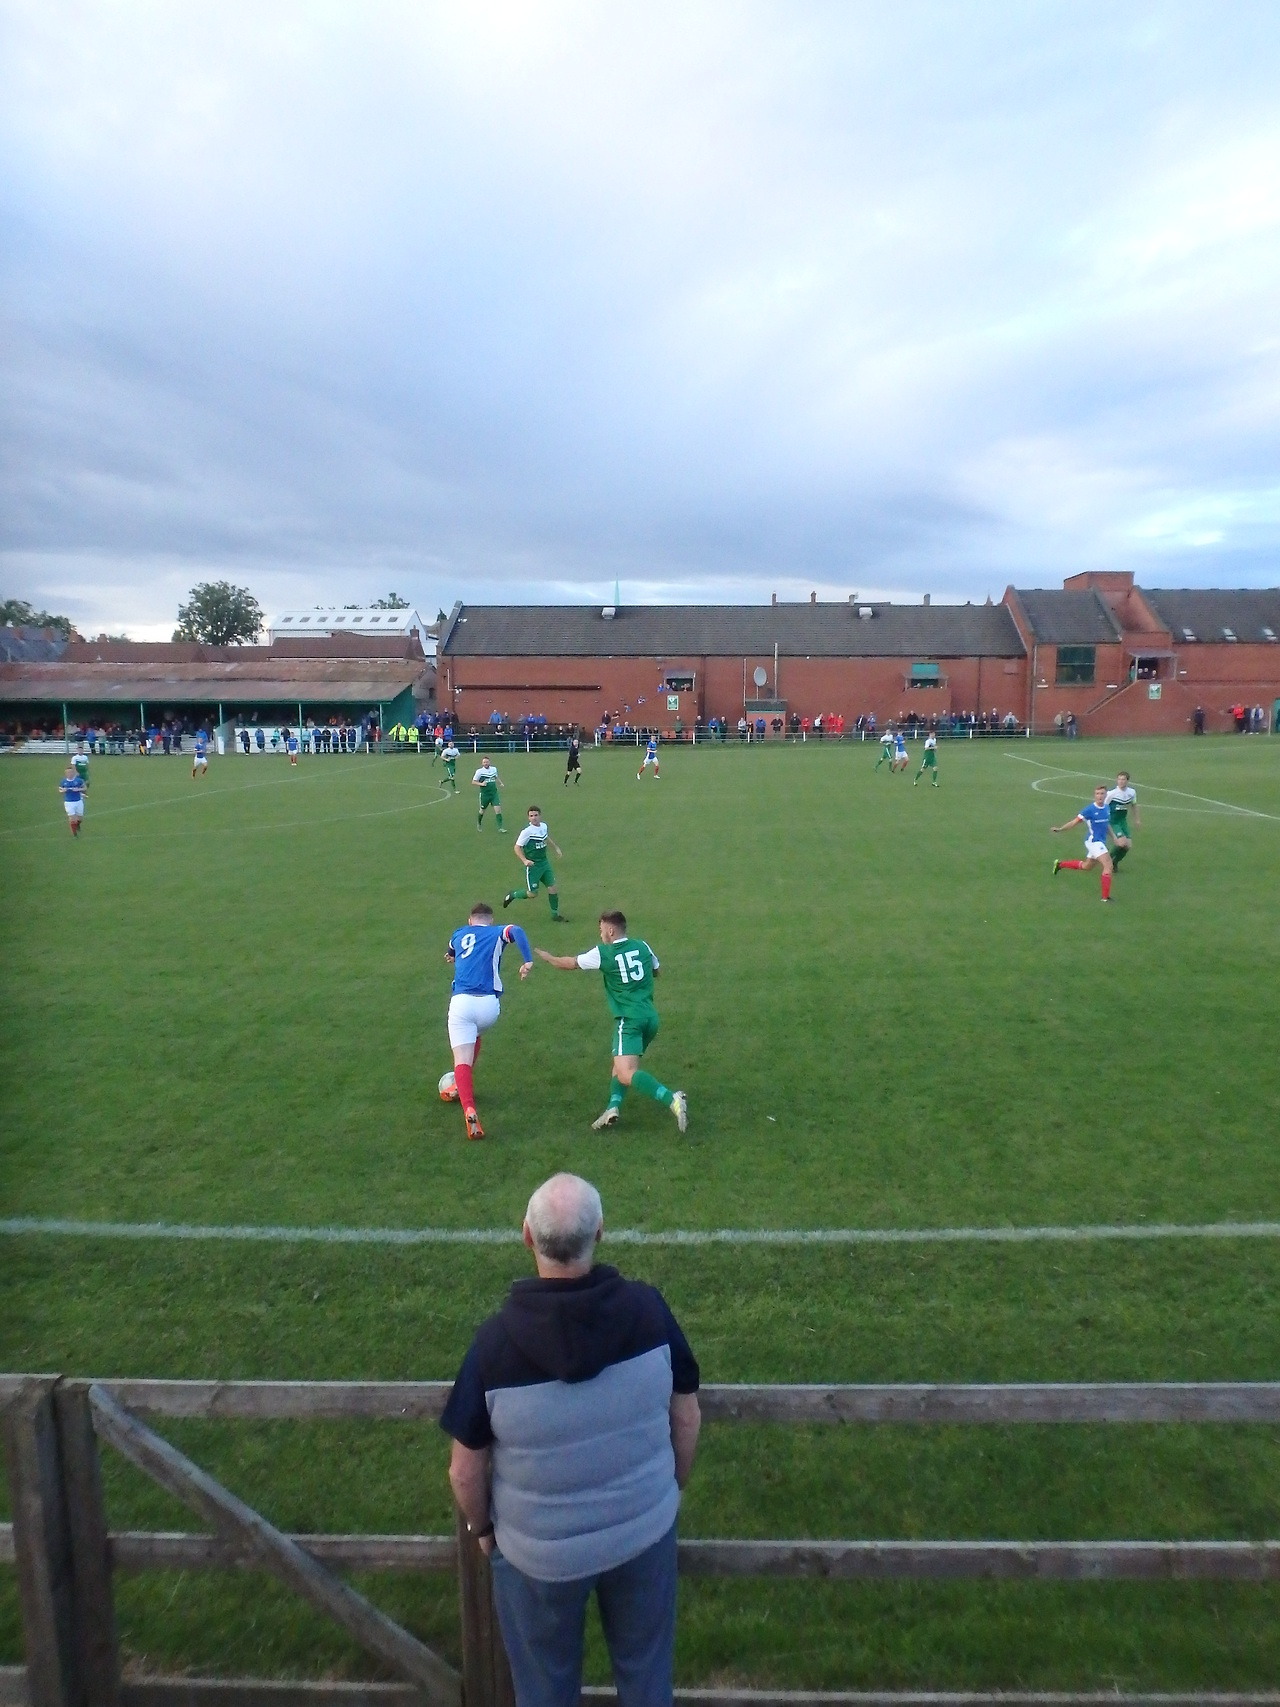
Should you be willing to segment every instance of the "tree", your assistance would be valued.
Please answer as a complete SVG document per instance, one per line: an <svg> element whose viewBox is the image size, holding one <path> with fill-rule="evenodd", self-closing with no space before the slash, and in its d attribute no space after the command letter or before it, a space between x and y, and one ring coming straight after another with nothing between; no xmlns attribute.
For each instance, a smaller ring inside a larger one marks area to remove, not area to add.
<svg viewBox="0 0 1280 1707"><path fill-rule="evenodd" d="M396 592L392 591L387 596L374 600L370 608L382 610L406 610L411 608L409 601L405 600Z"/></svg>
<svg viewBox="0 0 1280 1707"><path fill-rule="evenodd" d="M225 581L199 584L191 590L187 603L179 607L177 628L172 639L176 641L192 641L215 646L237 645L254 641L263 628L263 614L260 606L248 589L236 587Z"/></svg>
<svg viewBox="0 0 1280 1707"><path fill-rule="evenodd" d="M16 599L0 600L0 626L24 626L55 629L68 639L74 630L70 619L64 616L37 610L25 601Z"/></svg>

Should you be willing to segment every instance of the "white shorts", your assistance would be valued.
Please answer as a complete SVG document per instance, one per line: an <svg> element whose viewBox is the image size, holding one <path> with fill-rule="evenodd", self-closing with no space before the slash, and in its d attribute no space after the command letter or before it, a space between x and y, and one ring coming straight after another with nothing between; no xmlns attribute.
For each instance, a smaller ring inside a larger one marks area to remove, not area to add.
<svg viewBox="0 0 1280 1707"><path fill-rule="evenodd" d="M1101 860L1108 852L1106 844L1090 840L1085 841L1085 855L1087 859Z"/></svg>
<svg viewBox="0 0 1280 1707"><path fill-rule="evenodd" d="M84 800L65 801L64 806L68 818L77 819L82 819L84 815Z"/></svg>
<svg viewBox="0 0 1280 1707"><path fill-rule="evenodd" d="M647 767L652 764L656 768L659 763L659 759L657 755L652 755L646 754L642 762L642 769Z"/></svg>
<svg viewBox="0 0 1280 1707"><path fill-rule="evenodd" d="M202 767L207 768L208 759L206 755L196 754L193 757L193 768L197 767Z"/></svg>
<svg viewBox="0 0 1280 1707"><path fill-rule="evenodd" d="M478 1037L492 1027L500 1016L500 1001L497 995L480 996L455 994L451 998L448 1011L448 1034L451 1047L474 1045Z"/></svg>

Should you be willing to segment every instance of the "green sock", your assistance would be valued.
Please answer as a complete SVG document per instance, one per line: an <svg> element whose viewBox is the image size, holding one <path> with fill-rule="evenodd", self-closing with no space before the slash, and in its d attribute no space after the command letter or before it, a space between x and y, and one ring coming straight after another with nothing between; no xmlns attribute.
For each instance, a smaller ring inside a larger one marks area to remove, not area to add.
<svg viewBox="0 0 1280 1707"><path fill-rule="evenodd" d="M507 903L511 904L527 898L527 893L519 891L508 892L504 899Z"/></svg>
<svg viewBox="0 0 1280 1707"><path fill-rule="evenodd" d="M482 810L478 815L478 827L482 829L483 823L483 818L484 814Z"/></svg>
<svg viewBox="0 0 1280 1707"><path fill-rule="evenodd" d="M668 1106L672 1103L673 1094L666 1086L659 1083L652 1075L642 1069L635 1072L631 1082L634 1089L641 1094Z"/></svg>
<svg viewBox="0 0 1280 1707"><path fill-rule="evenodd" d="M558 916L559 910L559 900L557 891L547 892L552 916Z"/></svg>
<svg viewBox="0 0 1280 1707"><path fill-rule="evenodd" d="M503 816L501 811L496 811L496 819L497 827L501 830L503 827Z"/></svg>
<svg viewBox="0 0 1280 1707"><path fill-rule="evenodd" d="M1114 850L1112 858L1113 867L1118 865L1128 853L1129 849L1123 846L1119 846Z"/></svg>
<svg viewBox="0 0 1280 1707"><path fill-rule="evenodd" d="M620 1107L625 1096L627 1087L614 1077L611 1082L609 1101L609 1106L616 1108Z"/></svg>

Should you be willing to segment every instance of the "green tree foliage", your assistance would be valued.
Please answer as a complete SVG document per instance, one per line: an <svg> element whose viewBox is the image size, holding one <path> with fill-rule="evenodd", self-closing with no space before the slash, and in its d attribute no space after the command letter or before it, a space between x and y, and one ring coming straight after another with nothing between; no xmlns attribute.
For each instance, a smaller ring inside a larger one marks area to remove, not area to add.
<svg viewBox="0 0 1280 1707"><path fill-rule="evenodd" d="M52 628L69 638L73 630L73 623L65 616L37 610L25 601L17 599L0 600L0 626L27 626L39 628Z"/></svg>
<svg viewBox="0 0 1280 1707"><path fill-rule="evenodd" d="M199 584L191 590L186 604L179 606L177 627L172 638L176 641L195 641L205 644L219 646L249 643L258 638L263 626L263 614L260 606L248 589L237 587L226 581Z"/></svg>
<svg viewBox="0 0 1280 1707"><path fill-rule="evenodd" d="M411 608L410 603L393 590L387 595L374 601L370 608L382 610L406 610Z"/></svg>

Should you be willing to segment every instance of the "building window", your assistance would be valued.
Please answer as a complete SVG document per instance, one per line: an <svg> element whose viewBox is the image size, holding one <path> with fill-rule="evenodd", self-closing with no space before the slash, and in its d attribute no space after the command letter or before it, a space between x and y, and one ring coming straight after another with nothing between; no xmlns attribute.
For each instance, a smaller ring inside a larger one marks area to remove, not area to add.
<svg viewBox="0 0 1280 1707"><path fill-rule="evenodd" d="M1134 662L1134 679L1142 681L1150 681L1160 679L1160 660L1158 656L1137 656Z"/></svg>
<svg viewBox="0 0 1280 1707"><path fill-rule="evenodd" d="M907 686L912 689L925 688L935 688L943 686L939 663L934 662L917 662L912 664Z"/></svg>
<svg viewBox="0 0 1280 1707"><path fill-rule="evenodd" d="M664 678L664 685L666 690L671 693L693 693L695 686L695 676L691 674L667 674Z"/></svg>
<svg viewBox="0 0 1280 1707"><path fill-rule="evenodd" d="M1088 685L1095 682L1096 646L1084 646L1058 646L1057 651L1055 682L1059 685Z"/></svg>

